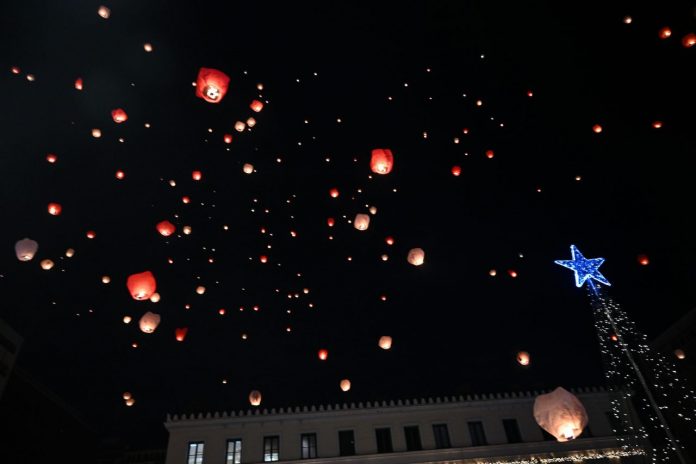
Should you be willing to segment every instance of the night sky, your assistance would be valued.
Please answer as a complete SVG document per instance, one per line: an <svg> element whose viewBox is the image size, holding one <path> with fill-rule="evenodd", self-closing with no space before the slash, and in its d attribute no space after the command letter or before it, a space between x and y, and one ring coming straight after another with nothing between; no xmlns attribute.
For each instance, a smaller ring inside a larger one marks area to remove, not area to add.
<svg viewBox="0 0 696 464"><path fill-rule="evenodd" d="M0 290L3 296L0 315L25 338L17 365L62 398L102 435L140 446L165 446L165 413L247 409L250 390L263 392L262 408L498 391L602 385L604 381L591 310L585 291L575 288L572 273L552 261L569 258L572 243L588 257L606 257L601 272L614 284L609 291L651 339L696 305L694 193L696 47L684 47L682 37L696 30L693 4L608 6L595 2L561 10L556 2L417 2L411 6L362 3L111 1L109 19L98 16L99 3L25 1L2 5L0 88L0 174ZM193 84L201 67L216 68L230 76L229 91L218 105L196 98ZM147 270L155 274L160 302L135 301L126 289L127 276ZM370 171L370 153L375 147L393 150L393 172L381 176ZM29 263L17 260L13 244L26 236L39 242L38 254ZM138 320L147 310L161 314L161 323L152 335L139 331ZM351 221L375 205L368 230L356 231ZM417 268L406 261L410 248L424 249L426 262ZM163 238L154 226L165 219L178 226L175 235ZM257 125L238 133L233 125L252 117ZM116 125L110 111L123 108L129 119ZM521 349L532 355L525 369L514 358ZM390 351L376 346L381 335L394 337ZM175 328L189 327L184 342L175 341ZM63 205L58 217L47 213L50 201ZM248 107L255 98L265 103L259 114ZM128 390L137 402L128 408L121 395ZM349 393L338 388L344 377L353 383ZM44 258L56 262L51 270L40 269ZM660 39L661 28L670 27L672 37ZM320 348L329 350L327 361L317 359ZM243 173L244 163L253 163L255 173Z"/></svg>

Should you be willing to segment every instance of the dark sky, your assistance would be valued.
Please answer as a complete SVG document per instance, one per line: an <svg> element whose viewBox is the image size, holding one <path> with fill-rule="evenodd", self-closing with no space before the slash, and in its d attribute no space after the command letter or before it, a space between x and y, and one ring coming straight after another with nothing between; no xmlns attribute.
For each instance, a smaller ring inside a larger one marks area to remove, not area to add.
<svg viewBox="0 0 696 464"><path fill-rule="evenodd" d="M4 298L0 315L26 338L17 364L61 397L101 433L138 445L164 445L165 413L247 408L250 389L264 393L263 407L600 384L603 380L590 307L584 291L575 288L571 272L552 264L555 259L569 259L572 242L588 257L606 257L602 272L613 284L611 294L652 338L693 307L696 300L694 193L694 49L682 47L681 37L696 30L693 4L601 7L599 1L560 9L557 3L422 1L407 7L344 2L303 3L130 1L110 2L111 18L102 20L93 1L44 2L30 0L3 4L1 17L0 212L0 290ZM200 67L219 68L231 77L229 92L219 105L196 99L192 85ZM125 286L128 275L148 269L156 276L160 303L133 301ZM372 148L390 148L396 158L392 174L372 175L369 161ZM40 242L34 261L18 262L13 243L26 236ZM136 322L147 310L161 314L162 322L153 335L140 332ZM378 207L368 230L359 232L347 222L370 206ZM413 246L426 250L425 265L416 268L405 261ZM159 236L154 225L165 219L177 224L176 236ZM233 123L255 116L254 129L238 134ZM517 365L514 354L523 349L532 353L528 369ZM130 119L115 125L109 113L120 106ZM391 351L376 347L381 334L395 338ZM268 102L258 115L248 108L255 98ZM64 206L60 217L47 214L48 202ZM176 327L189 327L184 343L174 340ZM132 391L137 403L128 409L120 395ZM353 381L350 393L337 388L343 377ZM661 41L658 30L670 26L673 37ZM47 257L57 264L48 272L38 266ZM242 164L253 163L256 173L244 175ZM328 361L317 359L319 348L329 349ZM82 92L72 86L78 76L85 82ZM647 267L637 263L640 253L650 257ZM202 181L192 181L192 170L203 172ZM461 177L451 175L451 166L461 165ZM56 164L46 162L47 152L58 155ZM230 146L222 142L224 133L234 134ZM101 128L102 138L92 138L91 128Z"/></svg>

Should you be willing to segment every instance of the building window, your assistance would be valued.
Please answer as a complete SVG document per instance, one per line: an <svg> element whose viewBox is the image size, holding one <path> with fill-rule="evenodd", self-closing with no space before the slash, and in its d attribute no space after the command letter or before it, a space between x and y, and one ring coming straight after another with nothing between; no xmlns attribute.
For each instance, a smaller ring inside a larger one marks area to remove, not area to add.
<svg viewBox="0 0 696 464"><path fill-rule="evenodd" d="M227 441L226 464L241 464L241 454L242 444L241 439L232 439Z"/></svg>
<svg viewBox="0 0 696 464"><path fill-rule="evenodd" d="M264 457L263 462L270 462L279 461L279 436L265 436L264 439Z"/></svg>
<svg viewBox="0 0 696 464"><path fill-rule="evenodd" d="M339 431L339 456L350 456L355 455L355 445L354 434L353 430L348 430L344 431Z"/></svg>
<svg viewBox="0 0 696 464"><path fill-rule="evenodd" d="M204 442L190 442L188 447L188 451L187 464L203 464Z"/></svg>
<svg viewBox="0 0 696 464"><path fill-rule="evenodd" d="M437 449L447 448L451 447L449 435L448 428L446 424L433 424L433 431L435 439L435 444Z"/></svg>
<svg viewBox="0 0 696 464"><path fill-rule="evenodd" d="M518 424L516 419L504 419L503 424L508 443L518 443L522 442L522 440Z"/></svg>
<svg viewBox="0 0 696 464"><path fill-rule="evenodd" d="M384 453L393 452L393 449L390 428L380 428L375 430L376 434L377 444L377 449L378 453Z"/></svg>
<svg viewBox="0 0 696 464"><path fill-rule="evenodd" d="M307 434L301 434L301 458L305 459L310 458L317 458L317 438L315 433L311 433Z"/></svg>
<svg viewBox="0 0 696 464"><path fill-rule="evenodd" d="M406 443L407 451L415 451L422 450L421 440L418 426L404 426L404 432Z"/></svg>
<svg viewBox="0 0 696 464"><path fill-rule="evenodd" d="M487 445L487 443L484 431L483 425L481 421L475 421L473 422L468 422L469 431L471 436L472 446L480 446Z"/></svg>

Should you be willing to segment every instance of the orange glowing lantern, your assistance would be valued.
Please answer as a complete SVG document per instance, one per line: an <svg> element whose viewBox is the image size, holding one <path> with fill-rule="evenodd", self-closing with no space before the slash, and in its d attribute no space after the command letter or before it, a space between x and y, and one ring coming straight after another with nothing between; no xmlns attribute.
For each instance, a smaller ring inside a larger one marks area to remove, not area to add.
<svg viewBox="0 0 696 464"><path fill-rule="evenodd" d="M676 357L680 360L686 359L685 358L686 356L684 351L683 350L678 348L674 352Z"/></svg>
<svg viewBox="0 0 696 464"><path fill-rule="evenodd" d="M647 255L641 254L642 255L638 255L637 259L640 265L647 266L649 263L649 259Z"/></svg>
<svg viewBox="0 0 696 464"><path fill-rule="evenodd" d="M163 236L167 237L168 236L172 235L176 230L176 226L170 222L166 220L159 222L156 226L157 231Z"/></svg>
<svg viewBox="0 0 696 464"><path fill-rule="evenodd" d="M40 265L43 270L49 270L53 268L54 267L54 263L52 260L48 259L45 259L41 261Z"/></svg>
<svg viewBox="0 0 696 464"><path fill-rule="evenodd" d="M671 37L672 33L671 29L668 27L663 27L659 32L659 37L662 39L666 39L670 37Z"/></svg>
<svg viewBox="0 0 696 464"><path fill-rule="evenodd" d="M392 337L390 336L381 336L378 342L379 347L385 350L389 350L391 348L392 344Z"/></svg>
<svg viewBox="0 0 696 464"><path fill-rule="evenodd" d="M337 188L334 188L330 189L329 193L332 198L336 198L339 196L339 192Z"/></svg>
<svg viewBox="0 0 696 464"><path fill-rule="evenodd" d="M83 79L79 77L74 81L74 88L78 90L83 90Z"/></svg>
<svg viewBox="0 0 696 464"><path fill-rule="evenodd" d="M351 383L350 380L346 379L342 379L344 380L341 380L340 385L341 390L345 392L349 391L351 387Z"/></svg>
<svg viewBox="0 0 696 464"><path fill-rule="evenodd" d="M243 172L247 174L252 174L254 171L254 167L253 165L249 163L245 163L243 166Z"/></svg>
<svg viewBox="0 0 696 464"><path fill-rule="evenodd" d="M516 358L518 363L523 366L528 366L530 363L530 356L528 352L525 351L521 351L517 353L517 357Z"/></svg>
<svg viewBox="0 0 696 464"><path fill-rule="evenodd" d="M535 400L533 410L534 417L539 426L555 437L560 442L568 441L576 438L581 435L588 421L587 413L583 405L576 396L559 386L551 393L539 395Z"/></svg>
<svg viewBox="0 0 696 464"><path fill-rule="evenodd" d="M414 248L409 251L407 257L407 261L411 264L415 266L419 266L424 263L424 259L425 253L423 249L419 248Z"/></svg>
<svg viewBox="0 0 696 464"><path fill-rule="evenodd" d="M228 89L230 78L224 73L215 69L201 67L197 77L195 95L210 103L219 103L224 97Z"/></svg>
<svg viewBox="0 0 696 464"><path fill-rule="evenodd" d="M490 150L486 150L485 154L487 158L492 159L494 156L494 151L489 149Z"/></svg>
<svg viewBox="0 0 696 464"><path fill-rule="evenodd" d="M593 132L597 133L597 134L601 133L603 129L601 125L597 124L595 124L592 128Z"/></svg>
<svg viewBox="0 0 696 464"><path fill-rule="evenodd" d="M393 154L390 149L373 149L372 152L370 165L372 172L383 175L388 174L392 171L394 160Z"/></svg>
<svg viewBox="0 0 696 464"><path fill-rule="evenodd" d="M121 170L119 170L115 173L115 177L119 180L121 180L125 178L125 172Z"/></svg>
<svg viewBox="0 0 696 464"><path fill-rule="evenodd" d="M366 214L359 213L355 215L354 224L354 228L361 231L367 230L369 226L370 220L370 216Z"/></svg>
<svg viewBox="0 0 696 464"><path fill-rule="evenodd" d="M395 242L394 238L391 236L387 236L385 239L386 244L392 246Z"/></svg>
<svg viewBox="0 0 696 464"><path fill-rule="evenodd" d="M140 301L149 299L156 290L156 281L154 275L149 271L143 271L145 272L130 275L127 280L127 287L132 297L136 300Z"/></svg>
<svg viewBox="0 0 696 464"><path fill-rule="evenodd" d="M129 392L124 392L122 396L124 400L128 400L132 398L132 394Z"/></svg>
<svg viewBox="0 0 696 464"><path fill-rule="evenodd" d="M659 129L662 128L664 122L657 120L652 123L652 127L655 129Z"/></svg>
<svg viewBox="0 0 696 464"><path fill-rule="evenodd" d="M196 290L195 290L197 294L202 295L206 292L206 290L205 286L197 286Z"/></svg>
<svg viewBox="0 0 696 464"><path fill-rule="evenodd" d="M259 112L263 109L264 104L261 101L257 100L253 100L250 105L250 107L253 111L258 113Z"/></svg>
<svg viewBox="0 0 696 464"><path fill-rule="evenodd" d="M202 172L198 170L194 170L193 172L192 170L192 179L196 181L200 181L202 177Z"/></svg>
<svg viewBox="0 0 696 464"><path fill-rule="evenodd" d="M139 321L139 327L142 332L147 333L152 333L155 331L161 320L160 315L149 311L143 315Z"/></svg>
<svg viewBox="0 0 696 464"><path fill-rule="evenodd" d="M249 117L246 122L246 124L249 128L253 128L256 124L256 122L255 118L251 117Z"/></svg>
<svg viewBox="0 0 696 464"><path fill-rule="evenodd" d="M335 222L334 218L329 217L327 220L327 223L328 227L334 227L335 223Z"/></svg>
<svg viewBox="0 0 696 464"><path fill-rule="evenodd" d="M24 238L24 239L17 241L15 245L15 249L16 255L18 260L24 262L30 261L35 255L38 249L38 243L35 241L28 238Z"/></svg>
<svg viewBox="0 0 696 464"><path fill-rule="evenodd" d="M55 216L60 215L62 210L62 206L58 203L49 203L47 208L49 213L50 214Z"/></svg>
<svg viewBox="0 0 696 464"><path fill-rule="evenodd" d="M328 357L328 350L324 349L320 349L318 352L318 356L321 361L326 360Z"/></svg>
<svg viewBox="0 0 696 464"><path fill-rule="evenodd" d="M108 7L101 5L98 9L98 15L104 19L108 19L110 17L111 11Z"/></svg>
<svg viewBox="0 0 696 464"><path fill-rule="evenodd" d="M231 144L233 139L233 136L230 134L224 134L223 141L224 139L224 143L229 144Z"/></svg>
<svg viewBox="0 0 696 464"><path fill-rule="evenodd" d="M692 33L690 33L683 37L682 41L682 45L686 48L690 48L695 45L696 45L696 34Z"/></svg>
<svg viewBox="0 0 696 464"><path fill-rule="evenodd" d="M457 165L454 165L451 169L452 175L459 177L461 173L461 167Z"/></svg>
<svg viewBox="0 0 696 464"><path fill-rule="evenodd" d="M101 130L98 128L93 128L91 131L91 135L95 138L101 138L102 134Z"/></svg>
<svg viewBox="0 0 696 464"><path fill-rule="evenodd" d="M49 153L48 155L47 153L46 159L49 163L54 164L57 160L57 156L54 154L53 153Z"/></svg>
<svg viewBox="0 0 696 464"><path fill-rule="evenodd" d="M119 108L112 110L111 113L112 118L115 123L120 123L125 122L128 118L127 114L123 109Z"/></svg>
<svg viewBox="0 0 696 464"><path fill-rule="evenodd" d="M235 130L239 132L243 132L245 130L246 126L246 124L245 123L241 121L237 121L234 126Z"/></svg>
<svg viewBox="0 0 696 464"><path fill-rule="evenodd" d="M188 330L187 326L182 328L176 328L175 333L175 337L177 341L182 342L185 338Z"/></svg>
<svg viewBox="0 0 696 464"><path fill-rule="evenodd" d="M89 239L94 239L96 237L96 233L94 231L90 230L86 232L86 237Z"/></svg>
<svg viewBox="0 0 696 464"><path fill-rule="evenodd" d="M262 397L261 392L257 390L254 390L250 392L249 397L249 401L252 406L259 406L261 403Z"/></svg>
<svg viewBox="0 0 696 464"><path fill-rule="evenodd" d="M261 263L267 263L268 259L269 258L265 255L260 255L259 259Z"/></svg>

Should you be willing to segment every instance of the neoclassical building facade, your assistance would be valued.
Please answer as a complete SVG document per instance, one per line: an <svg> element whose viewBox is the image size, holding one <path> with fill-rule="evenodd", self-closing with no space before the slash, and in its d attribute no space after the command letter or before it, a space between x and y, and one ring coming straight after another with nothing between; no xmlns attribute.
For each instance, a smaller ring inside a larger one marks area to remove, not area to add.
<svg viewBox="0 0 696 464"><path fill-rule="evenodd" d="M584 462L598 463L643 462L639 451L624 451L612 432L609 393L598 388L581 388L572 391L584 405L589 418L589 425L577 439L561 443L549 436L536 424L532 412L535 397L542 392L518 392L514 393L327 405L273 409L260 409L223 413L168 415L165 424L169 434L166 464L237 464L271 462L404 464L409 463L470 463L474 464Z"/></svg>

